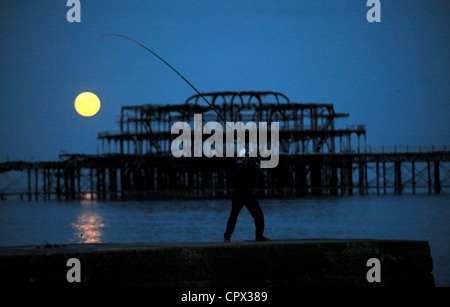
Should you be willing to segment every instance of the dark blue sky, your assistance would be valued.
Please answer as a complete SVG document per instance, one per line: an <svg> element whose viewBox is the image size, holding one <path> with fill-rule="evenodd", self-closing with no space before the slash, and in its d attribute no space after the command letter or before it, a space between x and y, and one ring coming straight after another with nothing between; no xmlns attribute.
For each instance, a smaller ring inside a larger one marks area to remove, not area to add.
<svg viewBox="0 0 450 307"><path fill-rule="evenodd" d="M96 153L101 144L96 138L99 131L118 130L116 123L121 106L154 103L182 103L195 92L177 76L142 48L118 37L101 37L106 33L118 33L132 37L151 48L175 67L201 91L244 90L272 90L284 93L294 102L322 102L333 103L337 112L351 113L349 119L341 120L340 127L351 124L366 124L368 145L435 145L450 144L450 1L438 0L417 1L381 0L382 23L369 23L366 19L366 0L254 1L169 1L81 0L81 23L69 23L66 19L66 0L36 1L21 1L3 0L0 4L0 127L1 131L0 160L56 160L62 150L71 153ZM98 95L102 103L101 111L91 119L78 116L73 106L75 97L83 91L92 91Z"/></svg>

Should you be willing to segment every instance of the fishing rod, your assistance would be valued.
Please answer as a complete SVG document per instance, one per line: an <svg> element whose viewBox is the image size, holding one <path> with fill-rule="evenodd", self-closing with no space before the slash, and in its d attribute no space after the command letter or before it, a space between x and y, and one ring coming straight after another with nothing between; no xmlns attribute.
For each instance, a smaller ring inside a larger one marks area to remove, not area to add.
<svg viewBox="0 0 450 307"><path fill-rule="evenodd" d="M156 57L165 64L180 77L207 103L211 108L221 119L223 121L226 123L226 121L223 117L217 110L200 92L194 85L185 78L182 74L166 61L156 53L144 45L137 41L129 37L123 35L111 33L107 33L109 34L104 34L104 36L115 36L124 38L133 42L145 49Z"/></svg>
<svg viewBox="0 0 450 307"><path fill-rule="evenodd" d="M185 78L182 74L166 61L156 53L141 43L129 37L119 34L109 33L102 36L115 36L123 38L128 40L140 46L152 54L165 64L188 84L210 107L227 126L231 129L231 128L222 115L218 111L200 92L194 85ZM244 146L246 152L251 153L245 144L238 136L236 130L233 130L237 140ZM258 163L255 162L260 170L262 171Z"/></svg>

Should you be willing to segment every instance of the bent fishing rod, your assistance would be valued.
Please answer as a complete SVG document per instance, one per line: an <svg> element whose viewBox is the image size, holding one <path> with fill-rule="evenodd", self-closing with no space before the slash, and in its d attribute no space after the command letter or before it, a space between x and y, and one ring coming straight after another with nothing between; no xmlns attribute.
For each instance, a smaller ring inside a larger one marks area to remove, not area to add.
<svg viewBox="0 0 450 307"><path fill-rule="evenodd" d="M185 78L182 74L166 61L156 53L141 43L129 37L119 34L109 33L102 36L115 36L123 38L128 40L140 46L149 52L161 61L173 71L181 78L200 96L210 107L227 126L231 129L231 128L222 115L218 111L200 92L194 85ZM246 145L245 147L245 142L242 142L236 132L236 130L234 130L236 138L245 148L246 152L250 153ZM258 166L262 173L262 171L258 163L254 161Z"/></svg>

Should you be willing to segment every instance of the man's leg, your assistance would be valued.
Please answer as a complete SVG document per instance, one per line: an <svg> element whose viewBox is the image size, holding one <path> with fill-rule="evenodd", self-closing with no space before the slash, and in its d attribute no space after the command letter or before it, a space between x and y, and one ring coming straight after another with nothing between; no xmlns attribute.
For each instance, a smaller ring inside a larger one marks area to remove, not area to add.
<svg viewBox="0 0 450 307"><path fill-rule="evenodd" d="M244 204L242 199L239 193L233 193L232 200L232 206L229 218L227 222L226 230L224 234L224 240L226 241L230 240L231 236L234 231L238 216Z"/></svg>
<svg viewBox="0 0 450 307"><path fill-rule="evenodd" d="M254 219L256 231L255 229L255 239L258 241L264 241L268 239L263 236L264 228L265 228L264 219L264 215L262 210L257 199L256 198L253 194L247 196L245 200L245 204L247 208L251 214Z"/></svg>

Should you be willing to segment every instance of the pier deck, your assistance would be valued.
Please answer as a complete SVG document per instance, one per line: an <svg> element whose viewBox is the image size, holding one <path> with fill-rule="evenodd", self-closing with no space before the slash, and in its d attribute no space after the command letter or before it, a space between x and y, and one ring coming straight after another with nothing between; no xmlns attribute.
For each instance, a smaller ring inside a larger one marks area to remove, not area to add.
<svg viewBox="0 0 450 307"><path fill-rule="evenodd" d="M44 162L8 162L0 163L0 174L16 173L15 177L22 177L21 190L0 189L0 196L4 199L17 194L21 199L35 200L108 199L112 200L174 198L202 198L213 197L220 198L229 197L233 186L233 171L235 159L229 158L175 158L170 156L104 154L102 155L71 155L60 161ZM266 169L266 182L258 187L258 197L319 195L386 194L419 193L438 194L447 192L450 187L450 151L437 151L431 152L386 153L328 153L281 155L279 165L273 169Z"/></svg>

